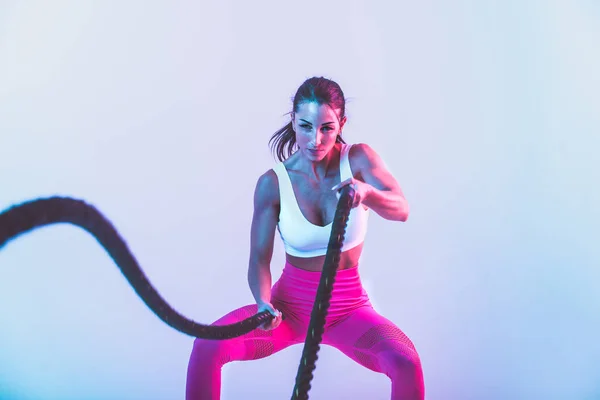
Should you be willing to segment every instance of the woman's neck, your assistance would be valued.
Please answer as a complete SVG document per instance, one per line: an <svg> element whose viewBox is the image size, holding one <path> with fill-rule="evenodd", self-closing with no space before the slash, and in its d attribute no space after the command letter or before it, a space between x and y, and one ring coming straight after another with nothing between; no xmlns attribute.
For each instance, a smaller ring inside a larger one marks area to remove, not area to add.
<svg viewBox="0 0 600 400"><path fill-rule="evenodd" d="M331 170L337 167L341 152L341 144L337 143L322 160L315 162L309 160L303 157L299 157L296 164L296 168L308 175L309 178L318 182L324 180L329 175Z"/></svg>

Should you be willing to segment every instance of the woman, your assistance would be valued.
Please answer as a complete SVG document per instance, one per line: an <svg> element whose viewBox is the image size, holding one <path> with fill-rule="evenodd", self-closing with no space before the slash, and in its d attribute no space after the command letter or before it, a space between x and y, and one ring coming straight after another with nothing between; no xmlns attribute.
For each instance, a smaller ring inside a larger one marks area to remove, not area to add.
<svg viewBox="0 0 600 400"><path fill-rule="evenodd" d="M246 306L232 312L214 323L218 325L231 324L266 309L275 316L273 320L255 331L231 340L195 340L188 368L186 395L188 400L220 399L222 365L228 362L264 358L291 345L304 342L326 252L340 189L346 185L353 185L356 194L348 220L345 238L321 344L333 346L360 364L374 371L386 374L391 380L393 400L422 400L424 396L423 377L419 357L412 343L396 325L376 312L361 284L358 269L370 208L387 220L407 221L408 205L397 182L387 170L378 155L367 144L347 145L342 138L342 130L346 122L344 94L338 84L328 79L315 77L307 80L300 86L294 98L290 123L274 134L270 142L280 161L258 179L255 191L248 279L256 304ZM270 266L276 227L286 250L286 262L281 277L272 288Z"/></svg>

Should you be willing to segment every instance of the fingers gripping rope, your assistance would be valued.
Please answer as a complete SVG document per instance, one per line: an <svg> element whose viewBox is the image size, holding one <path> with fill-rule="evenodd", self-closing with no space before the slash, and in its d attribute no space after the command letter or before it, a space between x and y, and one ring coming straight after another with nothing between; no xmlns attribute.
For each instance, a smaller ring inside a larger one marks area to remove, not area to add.
<svg viewBox="0 0 600 400"><path fill-rule="evenodd" d="M65 197L51 197L28 201L11 207L0 213L0 250L11 240L23 234L48 225L60 223L70 223L83 229L92 235L109 254L138 295L156 316L174 329L191 336L206 339L222 340L241 336L255 329L265 322L274 318L268 311L261 312L236 323L227 325L205 325L191 320L178 313L165 301L151 284L124 240L110 222L94 207L81 200ZM314 305L300 365L298 371L292 399L307 399L318 353L336 272L338 266L348 218L351 209L354 193L352 188L346 186L341 189L323 270Z"/></svg>

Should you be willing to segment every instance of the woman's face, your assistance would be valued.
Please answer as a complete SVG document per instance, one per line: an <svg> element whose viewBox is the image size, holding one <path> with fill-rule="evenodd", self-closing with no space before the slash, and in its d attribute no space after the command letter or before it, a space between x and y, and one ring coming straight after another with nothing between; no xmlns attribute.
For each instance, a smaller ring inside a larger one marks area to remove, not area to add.
<svg viewBox="0 0 600 400"><path fill-rule="evenodd" d="M341 131L346 119L345 117L340 121L337 113L340 110L334 110L328 105L320 105L315 102L306 102L299 105L297 111L293 113L292 120L293 127L296 134L296 142L302 155L311 161L316 162L320 161L329 153L336 143L336 137Z"/></svg>

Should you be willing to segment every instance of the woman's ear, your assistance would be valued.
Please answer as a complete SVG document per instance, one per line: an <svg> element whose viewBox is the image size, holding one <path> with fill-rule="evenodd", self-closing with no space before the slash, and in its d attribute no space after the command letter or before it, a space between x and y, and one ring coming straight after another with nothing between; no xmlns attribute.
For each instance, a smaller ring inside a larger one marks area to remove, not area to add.
<svg viewBox="0 0 600 400"><path fill-rule="evenodd" d="M291 119L292 129L295 133L296 130L295 121L295 116L294 112L291 112L290 115Z"/></svg>
<svg viewBox="0 0 600 400"><path fill-rule="evenodd" d="M340 133L347 120L347 118L345 115L340 121Z"/></svg>

